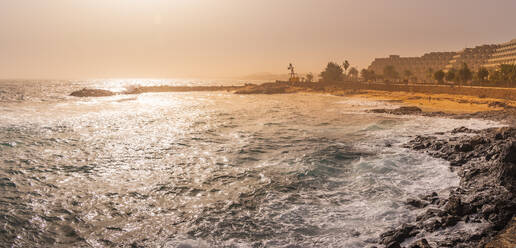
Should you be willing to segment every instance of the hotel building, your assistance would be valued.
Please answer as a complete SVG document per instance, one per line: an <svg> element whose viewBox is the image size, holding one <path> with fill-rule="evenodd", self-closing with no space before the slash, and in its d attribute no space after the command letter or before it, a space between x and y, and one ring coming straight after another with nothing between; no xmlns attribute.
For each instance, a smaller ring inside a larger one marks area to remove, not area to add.
<svg viewBox="0 0 516 248"><path fill-rule="evenodd" d="M485 66L486 68L491 69L495 69L498 65L503 64L516 64L516 39L514 39L509 42L505 43L499 45L495 52L493 53L488 61Z"/></svg>
<svg viewBox="0 0 516 248"><path fill-rule="evenodd" d="M376 58L369 67L368 69L375 71L376 74L383 74L383 71L386 66L393 66L402 76L405 70L411 71L413 75L419 79L430 79L431 72L439 70L445 67L449 62L456 54L455 52L432 52L424 55L420 57L401 57L398 55L392 55L387 58Z"/></svg>
<svg viewBox="0 0 516 248"><path fill-rule="evenodd" d="M420 57L401 57L398 55L391 55L387 58L376 58L369 67L368 69L373 71L377 74L383 74L383 71L386 66L393 66L402 77L405 70L409 70L420 81L426 81L432 78L431 73L440 70L447 72L450 68L460 69L465 62L473 72L477 72L479 68L484 67L490 70L495 70L499 64L516 64L516 38L511 41L501 44L477 46L473 48L467 48L457 52L434 52L428 53Z"/></svg>
<svg viewBox="0 0 516 248"><path fill-rule="evenodd" d="M463 64L466 63L469 69L476 72L480 68L484 66L488 61L491 56L494 52L497 49L498 45L484 45L471 48L467 48L460 51L450 60L443 70L446 72L452 68L458 69L462 68Z"/></svg>

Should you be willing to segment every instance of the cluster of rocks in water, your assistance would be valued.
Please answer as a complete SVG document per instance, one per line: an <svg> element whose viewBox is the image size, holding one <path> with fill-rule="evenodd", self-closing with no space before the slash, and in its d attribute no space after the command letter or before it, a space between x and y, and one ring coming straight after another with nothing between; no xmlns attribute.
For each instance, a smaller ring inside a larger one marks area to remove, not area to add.
<svg viewBox="0 0 516 248"><path fill-rule="evenodd" d="M115 95L115 93L108 90L97 89L93 89L83 88L83 89L75 91L70 94L71 96L80 97L102 97L111 96Z"/></svg>
<svg viewBox="0 0 516 248"><path fill-rule="evenodd" d="M232 91L243 88L249 86L185 86L168 86L143 86L130 89L122 92L116 93L111 91L99 89L91 89L85 88L72 92L69 96L82 97L102 97L111 96L119 94L140 94L145 93L168 92L182 92L205 91Z"/></svg>
<svg viewBox="0 0 516 248"><path fill-rule="evenodd" d="M459 186L451 191L449 196L442 197L435 193L415 199L409 199L406 203L408 207L423 210L413 223L406 223L394 229L382 234L379 241L387 247L453 247L515 247L516 243L503 237L493 238L506 228L506 233L516 229L514 220L510 225L516 211L516 129L509 127L480 130L474 130L462 127L447 133L438 133L433 136L418 136L406 144L407 148L424 152L431 156L449 161L452 169L456 170L461 180ZM467 224L478 224L476 229L467 231L454 228L458 223ZM440 237L437 241L428 242L429 237ZM514 238L515 232L506 236Z"/></svg>
<svg viewBox="0 0 516 248"><path fill-rule="evenodd" d="M409 115L420 114L423 112L422 111L419 107L411 106L404 106L394 109L376 109L370 110L370 112L375 113L382 113L398 115Z"/></svg>

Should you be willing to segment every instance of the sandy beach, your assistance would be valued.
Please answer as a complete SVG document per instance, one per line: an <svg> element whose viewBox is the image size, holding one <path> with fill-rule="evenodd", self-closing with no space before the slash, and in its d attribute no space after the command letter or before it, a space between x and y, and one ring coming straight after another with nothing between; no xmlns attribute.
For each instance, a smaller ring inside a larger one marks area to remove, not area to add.
<svg viewBox="0 0 516 248"><path fill-rule="evenodd" d="M402 92L394 92L369 90L367 91L361 91L360 93L348 95L349 97L380 101L392 101L401 103L408 106L416 106L420 108L425 112L439 112L459 114L472 113L483 111L502 110L506 106L516 106L516 102L508 100L491 98L483 98L471 96L444 94L431 94Z"/></svg>

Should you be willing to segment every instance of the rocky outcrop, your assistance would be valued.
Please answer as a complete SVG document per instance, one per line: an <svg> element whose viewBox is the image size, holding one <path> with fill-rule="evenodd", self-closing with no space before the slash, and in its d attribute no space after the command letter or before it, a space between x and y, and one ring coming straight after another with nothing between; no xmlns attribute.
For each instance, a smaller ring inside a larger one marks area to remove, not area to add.
<svg viewBox="0 0 516 248"><path fill-rule="evenodd" d="M384 113L398 115L411 115L420 114L423 112L422 111L419 107L411 106L404 106L394 109L376 109L370 110L370 112L375 113Z"/></svg>
<svg viewBox="0 0 516 248"><path fill-rule="evenodd" d="M95 89L91 89L83 88L83 89L76 91L75 91L70 94L71 96L80 97L102 97L111 96L115 95L115 93L107 90Z"/></svg>
<svg viewBox="0 0 516 248"><path fill-rule="evenodd" d="M381 235L380 242L387 247L399 247L410 238L421 240L408 246L411 247L482 247L486 244L499 232L505 228L516 212L516 129L506 127L478 131L465 128L458 128L444 135L434 136L419 136L408 143L406 147L428 153L431 156L449 161L452 169L456 170L461 179L459 187L453 190L448 197L440 197L434 193L428 196L423 196L419 199L408 199L407 205L414 208L423 209L423 213L419 215L413 223L407 223ZM478 228L474 232L454 231L452 227L456 226L459 222L463 224L477 224ZM425 237L431 244L424 244L420 242ZM438 235L440 240L431 240ZM506 238L502 242L513 242ZM511 243L512 247L516 247L516 243Z"/></svg>
<svg viewBox="0 0 516 248"><path fill-rule="evenodd" d="M448 114L447 116L454 118L463 119L476 118L481 119L485 119L498 121L506 123L510 126L516 126L516 108L511 106L507 106L501 110L485 111L468 114L464 114L456 115Z"/></svg>
<svg viewBox="0 0 516 248"><path fill-rule="evenodd" d="M430 117L440 117L458 119L469 119L473 118L490 120L503 122L511 126L516 126L516 107L507 106L500 110L484 111L472 113L466 113L460 114L440 112L423 112L420 108L413 106L406 106L393 109L373 109L368 112L375 113L382 113L398 115L418 115Z"/></svg>
<svg viewBox="0 0 516 248"><path fill-rule="evenodd" d="M116 93L107 90L95 89L89 89L85 88L81 90L75 91L70 94L71 96L82 97L99 97L110 96L118 94L138 94L147 93L170 92L175 92L214 91L234 91L246 87L250 87L249 85L245 86L168 86L144 86L133 88L124 92Z"/></svg>
<svg viewBox="0 0 516 248"><path fill-rule="evenodd" d="M296 87L291 84L287 83L263 83L265 84L255 85L249 85L235 91L235 94L278 94L295 93L300 91L301 89ZM304 89L305 92L308 89Z"/></svg>
<svg viewBox="0 0 516 248"><path fill-rule="evenodd" d="M246 86L174 86L163 85L159 86L142 86L131 89L122 93L125 94L136 94L149 93L170 92L190 92L213 91L233 91L242 88Z"/></svg>
<svg viewBox="0 0 516 248"><path fill-rule="evenodd" d="M418 241L411 245L410 248L431 248L431 247L426 239L422 239Z"/></svg>
<svg viewBox="0 0 516 248"><path fill-rule="evenodd" d="M485 248L514 248L516 243L516 217L514 217L511 222L506 228L504 231L503 231L487 244L486 244Z"/></svg>

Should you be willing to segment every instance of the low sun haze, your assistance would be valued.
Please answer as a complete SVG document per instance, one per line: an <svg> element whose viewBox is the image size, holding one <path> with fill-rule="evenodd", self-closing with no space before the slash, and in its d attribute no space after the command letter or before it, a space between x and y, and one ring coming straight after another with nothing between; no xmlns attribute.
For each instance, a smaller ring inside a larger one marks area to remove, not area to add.
<svg viewBox="0 0 516 248"><path fill-rule="evenodd" d="M500 43L516 38L515 16L516 1L442 0L433 1L395 0L391 1L295 0L267 0L253 1L231 0L145 0L6 0L0 2L0 78L76 79L91 78L170 78L174 77L205 78L234 78L257 73L285 73L289 62L295 63L297 71L319 73L328 61L342 62L345 58L358 68L367 67L374 58L397 54L404 56L418 56L431 51L453 51L482 44Z"/></svg>

